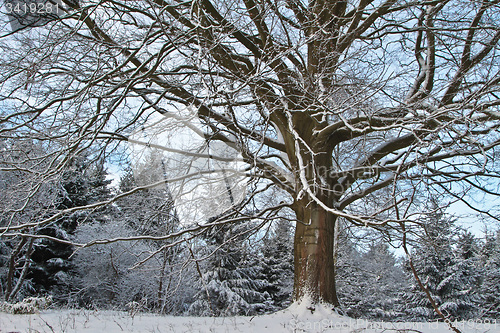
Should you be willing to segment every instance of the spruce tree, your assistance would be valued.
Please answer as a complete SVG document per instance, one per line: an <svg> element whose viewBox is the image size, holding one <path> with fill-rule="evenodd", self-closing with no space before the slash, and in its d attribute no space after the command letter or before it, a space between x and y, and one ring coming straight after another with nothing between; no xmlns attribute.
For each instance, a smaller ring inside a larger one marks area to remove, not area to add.
<svg viewBox="0 0 500 333"><path fill-rule="evenodd" d="M116 204L120 221L137 234L153 236L162 236L170 234L179 229L179 220L176 213L174 201L167 182L162 183L157 173L151 174L149 167L161 168L163 157L154 151L145 156L141 165L126 168L120 180L119 187L120 193L125 193L137 187L160 182L156 187L143 189L118 200ZM172 243L171 239L162 241L147 242L149 247L159 252L155 259L158 265L152 272L157 289L157 296L149 302L157 311L170 313L179 311L182 306L179 301L178 286L183 277L175 273L176 267L180 267L186 259L186 254L182 245L167 246Z"/></svg>
<svg viewBox="0 0 500 333"><path fill-rule="evenodd" d="M266 303L269 299L269 294L263 292L266 282L258 278L260 274L260 268L252 265L253 261L248 259L250 249L243 244L250 231L247 225L223 225L211 227L205 234L204 254L209 256L206 264L205 271L198 282L200 290L195 297L196 301L191 305L188 312L192 315L209 315L220 316L251 315L265 311Z"/></svg>
<svg viewBox="0 0 500 333"><path fill-rule="evenodd" d="M420 239L413 245L412 258L418 276L429 292L441 312L451 320L473 318L476 313L477 289L479 277L475 270L474 253L475 241L471 234L465 233L459 235L455 224L455 220L437 208L436 210L421 221L424 229ZM410 320L433 320L439 318L426 295L412 277L412 272L407 264L409 277L413 282L404 295L407 315ZM460 244L456 248L454 244Z"/></svg>
<svg viewBox="0 0 500 333"><path fill-rule="evenodd" d="M286 220L280 218L269 235L263 240L262 259L262 280L267 281L267 287L263 290L270 295L271 301L267 309L269 311L274 311L282 309L286 307L290 304L292 299L293 285L293 241L290 223Z"/></svg>
<svg viewBox="0 0 500 333"><path fill-rule="evenodd" d="M359 267L362 259L362 255L350 237L346 237L346 231L343 229L339 236L337 253L336 258L336 267L338 278L338 293L343 312L350 317L359 318L364 315L357 305L362 302L365 296L364 287L361 282L364 281L364 277Z"/></svg>
<svg viewBox="0 0 500 333"><path fill-rule="evenodd" d="M393 320L401 317L400 308L400 295L403 289L404 277L402 269L393 253L389 250L389 246L381 240L372 242L366 252L361 252L357 250L353 243L344 244L340 250L339 257L340 269L343 273L342 279L349 283L339 284L342 304L345 308L346 314L358 318L364 318L376 320Z"/></svg>
<svg viewBox="0 0 500 333"><path fill-rule="evenodd" d="M179 228L179 221L175 212L174 201L169 191L167 182L154 188L146 189L138 191L119 200L116 204L119 211L120 219L133 229L144 235L152 235L156 236L168 234ZM119 188L120 193L124 193L129 191L138 186L149 184L143 177L147 177L147 172L139 173L133 172L131 168L127 168L120 179Z"/></svg>
<svg viewBox="0 0 500 333"><path fill-rule="evenodd" d="M362 282L365 297L362 302L358 305L362 310L363 317L378 320L393 320L400 317L401 313L397 310L400 306L400 295L403 290L404 280L404 276L403 271L394 254L391 252L387 243L382 240L378 240L373 242L370 246L369 250L361 256L361 267L364 278Z"/></svg>
<svg viewBox="0 0 500 333"><path fill-rule="evenodd" d="M482 277L482 269L479 264L478 249L478 243L473 234L467 231L460 231L456 240L456 246L454 249L454 257L453 265L451 265L446 273L446 277L440 284L445 291L446 295L444 302L440 307L441 311L450 317L450 319L464 320L476 318L479 313L478 306L481 302L481 297L479 293L479 288Z"/></svg>
<svg viewBox="0 0 500 333"><path fill-rule="evenodd" d="M482 297L481 308L484 317L494 319L500 319L500 231L497 231L495 235L487 233L484 245L482 251L482 257L481 264L484 265L484 276L480 290L480 293Z"/></svg>
<svg viewBox="0 0 500 333"><path fill-rule="evenodd" d="M65 209L86 205L106 198L109 192L106 174L102 165L97 166L84 157L72 157L65 165L61 164L62 172L51 177L38 178L37 170L43 170L46 166L42 156L48 156L54 148L35 140L18 140L10 142L5 141L1 144L8 146L8 150L0 152L2 162L19 167L0 171L0 189L4 195L4 199L0 205L0 224L5 225L13 217L18 224L39 222ZM65 301L71 288L68 284L68 277L72 272L73 267L69 258L73 251L73 246L47 238L31 239L20 237L5 241L0 250L0 279L4 292L4 298L11 301L32 295L52 294L56 301ZM33 233L39 236L48 236L63 241L70 241L78 224L90 218L88 213L77 212L62 216L51 222L34 229ZM35 188L38 189L32 195L26 195Z"/></svg>

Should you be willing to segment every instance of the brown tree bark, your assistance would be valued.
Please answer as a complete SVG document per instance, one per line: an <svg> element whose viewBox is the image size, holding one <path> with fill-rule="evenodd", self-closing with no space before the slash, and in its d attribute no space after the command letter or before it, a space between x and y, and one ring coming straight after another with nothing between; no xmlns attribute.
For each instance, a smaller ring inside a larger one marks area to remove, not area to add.
<svg viewBox="0 0 500 333"><path fill-rule="evenodd" d="M298 202L295 209L298 221L295 229L294 248L294 266L295 270L294 283L294 299L299 300L308 297L312 304L323 302L333 305L334 307L338 307L339 303L336 290L335 277L334 251L335 233L335 225L337 217L321 208L314 202Z"/></svg>

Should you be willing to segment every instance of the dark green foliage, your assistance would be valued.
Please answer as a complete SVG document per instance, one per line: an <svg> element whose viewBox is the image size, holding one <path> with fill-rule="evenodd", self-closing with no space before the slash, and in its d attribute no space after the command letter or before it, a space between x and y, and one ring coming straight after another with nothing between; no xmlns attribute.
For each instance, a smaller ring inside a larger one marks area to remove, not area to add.
<svg viewBox="0 0 500 333"><path fill-rule="evenodd" d="M57 219L34 230L34 234L47 237L28 241L16 238L2 244L6 255L0 260L1 272L0 281L7 292L4 296L10 299L15 297L20 298L30 295L51 293L56 302L65 302L68 296L76 286L69 285L70 276L76 274L70 257L75 249L68 242L72 240L73 234L80 224L91 221L96 218L101 211L92 213L86 212L77 212L61 216ZM75 157L67 164L60 177L48 180L41 185L38 195L33 200L27 201L21 214L17 214L16 220L38 221L48 218L65 209L88 205L109 198L109 182L106 178L106 173L101 165L93 165L85 158ZM30 174L26 174L24 178L14 173L2 173L2 178L7 178L11 180L8 188L10 195L14 199L16 195L22 195L24 186L33 187L36 183L30 180L22 180ZM31 160L35 160L38 154L42 154L44 150L41 145L25 144L20 151L24 154L33 153ZM1 214L7 220L8 205L2 210ZM11 260L16 264L8 266ZM14 183L12 177L18 180ZM19 246L19 251L14 251Z"/></svg>
<svg viewBox="0 0 500 333"><path fill-rule="evenodd" d="M61 178L61 186L64 190L61 194L61 198L58 209L63 209L82 206L108 199L110 195L109 185L112 180L106 180L107 173L102 165L92 165L84 157L75 157L71 162L68 168L63 171Z"/></svg>

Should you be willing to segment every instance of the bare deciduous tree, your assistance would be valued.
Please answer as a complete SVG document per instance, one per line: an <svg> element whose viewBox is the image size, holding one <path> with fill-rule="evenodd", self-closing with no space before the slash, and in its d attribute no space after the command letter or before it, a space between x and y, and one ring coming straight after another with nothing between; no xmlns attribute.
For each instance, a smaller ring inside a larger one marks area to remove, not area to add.
<svg viewBox="0 0 500 333"><path fill-rule="evenodd" d="M421 187L431 187L462 201L470 188L497 195L494 184L499 173L495 165L498 146L500 77L499 46L499 0L375 1L300 0L180 1L160 0L64 1L64 13L42 27L29 27L12 35L3 28L0 80L3 111L0 132L5 141L26 136L46 143L48 161L39 181L59 171L71 157L93 147L95 158L112 159L113 153L155 113L174 119L185 117L185 110L193 110L198 122L189 128L204 140L203 149L185 151L185 156L217 162L226 160L204 148L219 141L240 152L250 195L240 201L231 199L231 212L219 214L206 225L245 219L271 220L287 207L295 211L295 299L309 298L312 304L323 301L339 306L335 286L334 249L337 220L341 217L352 224L387 229L404 227L418 207L415 195ZM0 229L5 236L24 233L52 219L46 217L26 223L13 223ZM284 199L265 201L258 198L277 187ZM168 237L192 236L204 226L195 225ZM208 171L200 167L176 177L185 180ZM153 142L157 149L179 154L172 145L161 148L161 140ZM206 169L220 174L225 168ZM494 211L482 211L491 217L497 217Z"/></svg>

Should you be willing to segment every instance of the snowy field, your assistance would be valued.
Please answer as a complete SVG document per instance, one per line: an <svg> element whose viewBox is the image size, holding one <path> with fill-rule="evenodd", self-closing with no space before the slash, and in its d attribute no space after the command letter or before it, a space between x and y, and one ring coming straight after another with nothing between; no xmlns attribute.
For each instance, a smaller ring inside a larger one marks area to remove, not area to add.
<svg viewBox="0 0 500 333"><path fill-rule="evenodd" d="M126 312L106 311L68 310L59 311L53 310L47 310L36 314L26 315L19 315L0 313L0 333L31 333L93 332L98 333L149 332L216 332L256 332L260 333L271 332L312 332L365 333L377 332L426 333L451 332L445 323L396 323L370 322L363 320L356 320L340 316L325 308L318 308L313 313L304 306L292 305L289 309L268 315L249 317L228 317L224 318L159 316L150 314L138 314L132 315ZM500 333L500 324L476 321L455 323L462 333Z"/></svg>

